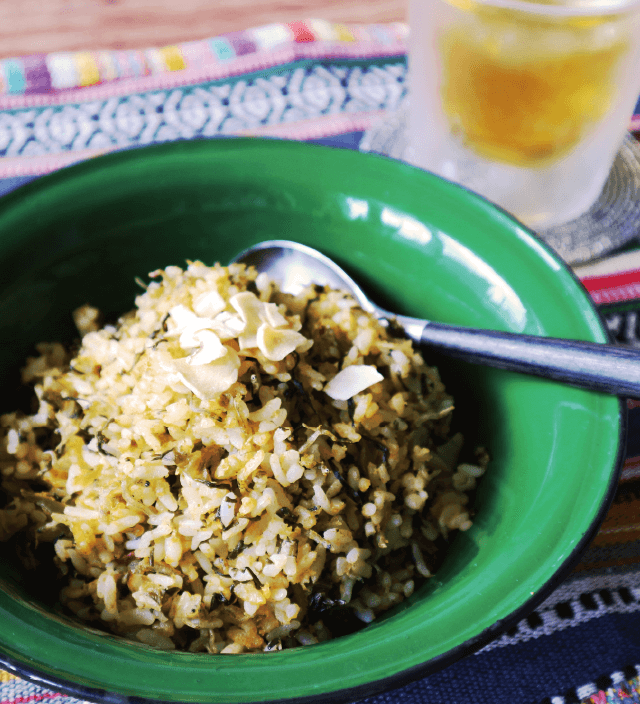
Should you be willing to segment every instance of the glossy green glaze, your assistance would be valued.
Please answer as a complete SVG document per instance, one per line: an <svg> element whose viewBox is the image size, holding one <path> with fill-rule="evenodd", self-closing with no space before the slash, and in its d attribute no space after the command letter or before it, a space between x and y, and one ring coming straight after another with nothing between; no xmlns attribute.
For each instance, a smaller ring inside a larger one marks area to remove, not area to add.
<svg viewBox="0 0 640 704"><path fill-rule="evenodd" d="M187 259L224 262L250 244L269 238L295 239L322 249L373 290L388 309L468 325L604 341L605 332L585 292L560 262L513 220L474 195L425 173L381 157L295 143L249 139L175 143L102 157L45 177L4 198L0 205L0 377L3 412L18 402L15 380L20 363L38 340L72 337L71 309L88 301L111 313L131 308L136 291L133 277ZM427 356L427 361L436 361L457 402L457 417L470 443L482 442L494 457L477 497L475 527L455 539L447 561L435 578L406 604L359 633L317 646L261 655L213 656L158 652L110 636L74 627L35 601L28 582L4 555L5 588L0 592L0 648L16 666L38 674L48 683L59 679L120 695L184 702L257 702L326 694L357 687L360 695L397 681L398 674L427 663L434 668L478 645L489 630L545 590L589 533L614 480L621 439L621 408L618 399L516 375Z"/></svg>

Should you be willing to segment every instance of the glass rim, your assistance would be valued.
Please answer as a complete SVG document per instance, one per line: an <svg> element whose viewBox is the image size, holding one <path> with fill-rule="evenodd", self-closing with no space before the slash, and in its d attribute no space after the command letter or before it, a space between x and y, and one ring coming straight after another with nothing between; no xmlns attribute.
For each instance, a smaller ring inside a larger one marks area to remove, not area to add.
<svg viewBox="0 0 640 704"><path fill-rule="evenodd" d="M454 0L450 3L459 7L469 4L469 10L475 5L491 8L507 9L529 14L545 16L550 18L573 17L596 17L601 16L640 13L640 0L614 0L606 4L596 0L577 0L569 4L556 4L541 2L537 0L470 0ZM423 0L414 0L410 3L414 6L419 3Z"/></svg>

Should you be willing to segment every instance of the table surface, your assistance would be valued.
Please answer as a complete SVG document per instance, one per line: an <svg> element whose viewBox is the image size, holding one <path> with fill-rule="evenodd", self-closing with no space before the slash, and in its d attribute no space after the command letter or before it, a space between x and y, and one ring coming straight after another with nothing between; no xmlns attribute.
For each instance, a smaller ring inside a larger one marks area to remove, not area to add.
<svg viewBox="0 0 640 704"><path fill-rule="evenodd" d="M201 39L274 22L290 22L312 18L322 18L333 22L364 23L402 21L406 20L406 0L359 0L355 2L340 0L177 0L36 0L1 0L0 5L0 58L68 50L133 49Z"/></svg>

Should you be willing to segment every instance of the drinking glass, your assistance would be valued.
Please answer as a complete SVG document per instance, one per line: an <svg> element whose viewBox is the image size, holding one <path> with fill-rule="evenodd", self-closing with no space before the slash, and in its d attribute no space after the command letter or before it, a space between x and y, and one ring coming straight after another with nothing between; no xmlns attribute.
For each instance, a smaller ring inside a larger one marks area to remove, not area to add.
<svg viewBox="0 0 640 704"><path fill-rule="evenodd" d="M563 224L586 212L598 197L626 133L640 90L640 2L636 0L571 0L567 2L514 0L409 0L410 33L409 68L408 161L461 184L487 197L536 230Z"/></svg>

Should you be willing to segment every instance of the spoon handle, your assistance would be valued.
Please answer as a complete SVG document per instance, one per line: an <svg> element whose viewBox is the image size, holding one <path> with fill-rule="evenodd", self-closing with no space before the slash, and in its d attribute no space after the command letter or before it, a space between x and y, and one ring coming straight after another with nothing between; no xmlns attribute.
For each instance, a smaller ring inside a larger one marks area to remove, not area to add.
<svg viewBox="0 0 640 704"><path fill-rule="evenodd" d="M436 348L450 356L493 367L515 371L552 379L580 387L636 399L640 398L640 351L604 344L457 327L430 322L422 329L419 340L420 344Z"/></svg>

